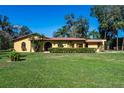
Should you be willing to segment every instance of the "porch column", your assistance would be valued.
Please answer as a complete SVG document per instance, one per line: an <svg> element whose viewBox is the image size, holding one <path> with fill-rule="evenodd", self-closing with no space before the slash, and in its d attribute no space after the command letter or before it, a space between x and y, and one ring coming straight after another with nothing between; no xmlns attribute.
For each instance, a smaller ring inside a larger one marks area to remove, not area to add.
<svg viewBox="0 0 124 93"><path fill-rule="evenodd" d="M45 49L44 48L45 42L44 41L40 41L43 42L42 46L43 52Z"/></svg>
<svg viewBox="0 0 124 93"><path fill-rule="evenodd" d="M74 46L74 48L77 48L77 43L75 43Z"/></svg>
<svg viewBox="0 0 124 93"><path fill-rule="evenodd" d="M102 42L103 46L102 45L103 49L104 51L105 49L105 41Z"/></svg>
<svg viewBox="0 0 124 93"><path fill-rule="evenodd" d="M83 43L83 48L85 48L85 43Z"/></svg>
<svg viewBox="0 0 124 93"><path fill-rule="evenodd" d="M32 41L30 39L30 52L32 52Z"/></svg>

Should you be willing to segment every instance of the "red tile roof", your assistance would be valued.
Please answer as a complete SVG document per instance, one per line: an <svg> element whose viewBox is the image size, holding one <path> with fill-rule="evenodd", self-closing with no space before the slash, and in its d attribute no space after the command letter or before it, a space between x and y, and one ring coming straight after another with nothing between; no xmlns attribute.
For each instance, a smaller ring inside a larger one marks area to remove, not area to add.
<svg viewBox="0 0 124 93"><path fill-rule="evenodd" d="M83 38L49 38L47 39L43 39L46 40L76 40L74 41L86 40Z"/></svg>

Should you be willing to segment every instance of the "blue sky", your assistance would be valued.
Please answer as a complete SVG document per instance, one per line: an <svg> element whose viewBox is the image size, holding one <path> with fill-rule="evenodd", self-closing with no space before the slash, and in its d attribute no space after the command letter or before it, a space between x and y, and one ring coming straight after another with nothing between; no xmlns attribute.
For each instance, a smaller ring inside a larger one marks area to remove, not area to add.
<svg viewBox="0 0 124 93"><path fill-rule="evenodd" d="M57 29L64 25L66 22L64 18L65 15L72 13L77 17L82 16L88 19L89 21L89 27L90 25L89 31L93 30L91 29L96 29L97 31L98 25L97 19L90 16L90 8L93 6L79 5L81 6L77 5L59 6L60 5L56 6L52 5L46 6L40 5L42 6L31 6L27 5L29 6L0 6L0 13L1 15L5 15L9 17L11 23L14 24L25 25L29 27L33 32L37 32L43 34L45 34L47 36L52 37L54 31L57 31Z"/></svg>

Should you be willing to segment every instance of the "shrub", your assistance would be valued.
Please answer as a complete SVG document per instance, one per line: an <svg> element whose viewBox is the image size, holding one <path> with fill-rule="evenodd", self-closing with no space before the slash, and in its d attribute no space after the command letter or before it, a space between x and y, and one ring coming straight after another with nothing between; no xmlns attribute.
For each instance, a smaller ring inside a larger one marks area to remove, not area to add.
<svg viewBox="0 0 124 93"><path fill-rule="evenodd" d="M19 53L13 51L13 52L10 53L10 57L11 61L19 61L21 56Z"/></svg>
<svg viewBox="0 0 124 93"><path fill-rule="evenodd" d="M92 48L51 48L49 49L50 53L95 53L96 51L96 49Z"/></svg>

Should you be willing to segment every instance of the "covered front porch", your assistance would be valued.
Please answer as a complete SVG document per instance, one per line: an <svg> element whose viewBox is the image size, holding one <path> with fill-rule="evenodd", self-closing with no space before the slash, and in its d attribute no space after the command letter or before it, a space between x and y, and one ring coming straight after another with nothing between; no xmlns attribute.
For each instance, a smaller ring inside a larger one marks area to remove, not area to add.
<svg viewBox="0 0 124 93"><path fill-rule="evenodd" d="M45 39L39 39L31 40L32 45L31 48L31 52L38 52L45 51L49 51L49 48L96 48L97 50L97 52L104 50L105 46L105 41L107 40L91 40L89 39L85 40L81 38L73 38L75 39L69 38L49 38Z"/></svg>
<svg viewBox="0 0 124 93"><path fill-rule="evenodd" d="M42 41L44 42L43 46L43 50L46 51L48 51L49 48L85 48L85 42L83 41Z"/></svg>
<svg viewBox="0 0 124 93"><path fill-rule="evenodd" d="M35 52L48 51L50 47L51 48L85 48L86 46L85 41L79 41L65 40L67 41L63 40L31 40L31 52Z"/></svg>

